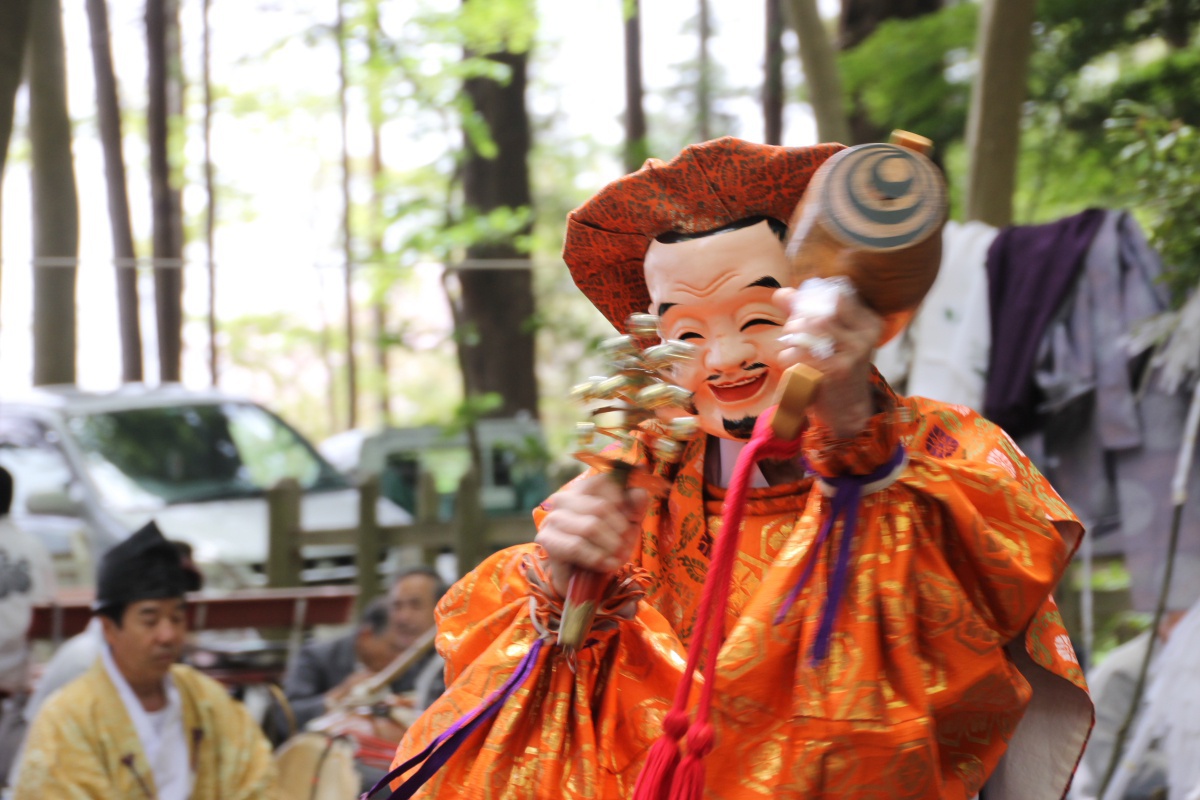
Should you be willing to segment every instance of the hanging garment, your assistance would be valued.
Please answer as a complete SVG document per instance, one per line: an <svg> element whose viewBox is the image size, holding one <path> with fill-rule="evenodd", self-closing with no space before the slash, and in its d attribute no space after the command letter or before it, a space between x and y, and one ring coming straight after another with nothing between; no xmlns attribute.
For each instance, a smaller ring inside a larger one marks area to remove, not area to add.
<svg viewBox="0 0 1200 800"><path fill-rule="evenodd" d="M1104 210L1091 209L1046 225L1008 227L999 233L988 252L987 263L991 335L991 347L983 414L1018 439L1039 427L1037 410L1040 399L1034 376L1035 363L1046 331L1076 284L1088 249L1105 216Z"/></svg>

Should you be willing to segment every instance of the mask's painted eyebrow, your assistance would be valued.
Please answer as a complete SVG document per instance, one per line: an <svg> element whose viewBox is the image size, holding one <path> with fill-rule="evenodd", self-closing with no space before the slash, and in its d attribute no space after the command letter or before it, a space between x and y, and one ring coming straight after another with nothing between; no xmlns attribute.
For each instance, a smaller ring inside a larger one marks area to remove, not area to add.
<svg viewBox="0 0 1200 800"><path fill-rule="evenodd" d="M753 282L744 288L749 288L760 287L777 289L782 288L778 280L771 276L764 276ZM661 303L658 308L657 313L659 317L665 316L666 311L678 304L674 303Z"/></svg>

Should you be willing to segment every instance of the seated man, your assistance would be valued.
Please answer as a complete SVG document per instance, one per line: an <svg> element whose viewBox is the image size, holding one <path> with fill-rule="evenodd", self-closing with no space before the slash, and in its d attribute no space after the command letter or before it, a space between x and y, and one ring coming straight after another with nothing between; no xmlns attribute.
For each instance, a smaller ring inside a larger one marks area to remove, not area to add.
<svg viewBox="0 0 1200 800"><path fill-rule="evenodd" d="M27 696L28 680L29 642L26 635L35 604L48 601L54 595L54 573L50 556L40 541L16 525L9 515L13 497L13 477L7 470L0 466L0 700L3 704L3 711L0 715L0 783L6 778L25 729L22 707Z"/></svg>
<svg viewBox="0 0 1200 800"><path fill-rule="evenodd" d="M178 552L151 523L105 554L98 572L96 610L102 624L105 647L89 671L49 698L32 724L16 783L15 800L50 798L143 798L213 800L274 798L276 776L269 744L247 711L219 684L178 661L186 635L185 592L196 588L199 577L185 568Z"/></svg>
<svg viewBox="0 0 1200 800"><path fill-rule="evenodd" d="M103 628L100 616L95 616L84 630L68 639L59 646L44 667L23 710L23 717L26 725L31 724L41 707L55 692L86 673L96 660L104 646ZM191 546L182 541L170 540L172 545L179 551L185 570L195 574L198 582L197 589L202 587L203 577L194 565Z"/></svg>
<svg viewBox="0 0 1200 800"><path fill-rule="evenodd" d="M366 607L355 630L335 639L310 642L303 647L289 666L282 688L294 717L287 721L297 729L302 729L312 720L330 710L360 682L383 669L400 652L390 632L388 606L385 598L377 598Z"/></svg>
<svg viewBox="0 0 1200 800"><path fill-rule="evenodd" d="M35 604L48 601L54 595L54 574L50 556L40 541L17 526L10 517L14 489L12 475L0 466L0 698L6 698L27 689L29 645L26 634Z"/></svg>
<svg viewBox="0 0 1200 800"><path fill-rule="evenodd" d="M419 638L435 627L435 609L448 587L437 571L427 565L403 569L395 577L388 595L389 609L389 624L397 645L402 651L412 647ZM415 709L424 710L445 691L443 659L432 648L427 655L396 679L392 690L398 693L411 692Z"/></svg>
<svg viewBox="0 0 1200 800"><path fill-rule="evenodd" d="M283 689L294 718L278 729L302 729L319 716L336 708L355 686L384 669L398 655L410 647L424 633L433 627L433 610L446 587L436 572L423 566L403 571L395 580L387 597L378 598L366 607L355 630L339 638L308 643L301 649L283 681ZM431 650L391 682L391 691L397 695L411 693L414 707L421 711L442 693L442 660ZM276 717L276 723L285 723Z"/></svg>

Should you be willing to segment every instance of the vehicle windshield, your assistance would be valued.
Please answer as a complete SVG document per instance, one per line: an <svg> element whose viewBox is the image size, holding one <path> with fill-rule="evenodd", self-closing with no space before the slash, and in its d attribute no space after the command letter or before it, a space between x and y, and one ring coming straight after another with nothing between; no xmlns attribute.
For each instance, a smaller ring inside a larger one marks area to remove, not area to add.
<svg viewBox="0 0 1200 800"><path fill-rule="evenodd" d="M252 403L230 402L136 409L74 416L67 421L101 497L116 511L139 511L170 504L258 496L286 476L295 479L305 491L346 487L346 480L321 458L302 436L267 410Z"/></svg>

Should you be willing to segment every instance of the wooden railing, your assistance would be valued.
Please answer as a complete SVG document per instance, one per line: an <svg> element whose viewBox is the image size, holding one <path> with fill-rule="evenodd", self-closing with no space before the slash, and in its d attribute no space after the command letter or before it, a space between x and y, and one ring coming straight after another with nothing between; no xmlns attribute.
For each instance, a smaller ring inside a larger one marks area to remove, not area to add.
<svg viewBox="0 0 1200 800"><path fill-rule="evenodd" d="M187 595L187 609L190 631L254 628L306 629L318 625L344 625L352 620L357 588L341 586L319 586L287 589L256 589L221 592L194 592ZM93 589L61 590L52 602L35 606L28 635L32 639L46 639L57 643L82 631L92 616Z"/></svg>
<svg viewBox="0 0 1200 800"><path fill-rule="evenodd" d="M306 546L337 545L356 548L357 581L361 603L375 596L381 591L379 563L391 547L413 546L420 548L426 563L431 563L436 555L449 549L457 554L460 573L464 574L497 549L533 540L534 528L530 512L524 512L495 516L486 514L482 507L478 478L469 471L459 484L453 520L441 521L438 516L438 495L430 477L423 475L418 489L417 510L411 525L383 526L378 523L376 510L379 493L378 479L371 477L359 486L359 524L356 528L329 530L303 530L301 523L301 489L294 479L284 479L268 492L269 524L268 560L266 566L267 585L271 587L288 587L301 585L302 548Z"/></svg>

